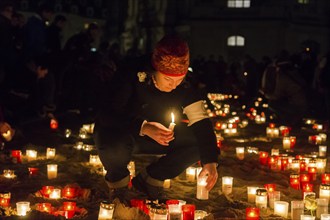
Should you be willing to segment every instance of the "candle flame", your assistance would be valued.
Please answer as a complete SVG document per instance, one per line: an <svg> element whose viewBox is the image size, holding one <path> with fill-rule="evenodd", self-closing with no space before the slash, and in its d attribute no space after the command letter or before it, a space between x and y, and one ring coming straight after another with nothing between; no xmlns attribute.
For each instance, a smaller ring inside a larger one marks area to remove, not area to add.
<svg viewBox="0 0 330 220"><path fill-rule="evenodd" d="M175 120L174 116L174 113L172 111L171 116L172 122L173 124Z"/></svg>

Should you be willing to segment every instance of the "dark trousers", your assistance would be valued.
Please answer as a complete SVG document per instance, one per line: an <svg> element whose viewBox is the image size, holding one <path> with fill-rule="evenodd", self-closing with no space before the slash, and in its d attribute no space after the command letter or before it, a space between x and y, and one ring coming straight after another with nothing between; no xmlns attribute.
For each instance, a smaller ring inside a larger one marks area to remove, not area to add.
<svg viewBox="0 0 330 220"><path fill-rule="evenodd" d="M199 160L199 149L195 138L190 128L187 127L186 124L180 124L175 127L175 139L170 144L170 146L163 146L146 136L142 137L125 132L115 132L105 128L101 128L96 126L94 135L96 146L98 150L100 158L107 172L105 179L110 182L116 182L128 176L129 172L127 169L127 165L131 159L133 154L143 153L146 154L164 154L164 156L160 157L157 161L153 162L146 167L146 171L149 176L155 179L162 181L166 179L170 179L176 177L188 167Z"/></svg>

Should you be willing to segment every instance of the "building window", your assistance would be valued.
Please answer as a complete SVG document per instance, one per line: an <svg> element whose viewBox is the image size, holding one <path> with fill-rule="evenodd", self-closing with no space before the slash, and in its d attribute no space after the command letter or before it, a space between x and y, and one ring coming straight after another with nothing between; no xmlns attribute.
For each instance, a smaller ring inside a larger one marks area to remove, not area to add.
<svg viewBox="0 0 330 220"><path fill-rule="evenodd" d="M249 8L250 6L250 0L228 0L227 5L227 7L232 8ZM301 1L303 0L298 0ZM309 0L304 0L307 1Z"/></svg>
<svg viewBox="0 0 330 220"><path fill-rule="evenodd" d="M233 46L240 47L245 45L245 38L241 36L230 36L229 38L228 36L227 42L227 46Z"/></svg>
<svg viewBox="0 0 330 220"><path fill-rule="evenodd" d="M309 4L311 2L308 0L298 0L298 3L301 4Z"/></svg>

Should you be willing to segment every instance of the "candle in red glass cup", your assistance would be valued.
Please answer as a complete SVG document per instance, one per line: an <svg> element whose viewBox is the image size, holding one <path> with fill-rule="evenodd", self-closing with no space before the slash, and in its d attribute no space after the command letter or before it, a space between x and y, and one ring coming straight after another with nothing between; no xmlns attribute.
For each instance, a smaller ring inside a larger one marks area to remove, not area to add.
<svg viewBox="0 0 330 220"><path fill-rule="evenodd" d="M282 135L283 136L288 136L290 132L290 128L286 126L280 126L279 128Z"/></svg>
<svg viewBox="0 0 330 220"><path fill-rule="evenodd" d="M41 191L44 197L49 198L49 196L52 192L54 189L54 187L52 186L43 186Z"/></svg>
<svg viewBox="0 0 330 220"><path fill-rule="evenodd" d="M290 147L291 149L294 148L294 147L296 143L296 137L294 136L290 136Z"/></svg>
<svg viewBox="0 0 330 220"><path fill-rule="evenodd" d="M323 184L330 184L330 173L323 173L321 176L322 185Z"/></svg>
<svg viewBox="0 0 330 220"><path fill-rule="evenodd" d="M36 210L40 211L41 212L46 212L50 213L51 211L51 207L52 207L51 203L37 203L36 206Z"/></svg>
<svg viewBox="0 0 330 220"><path fill-rule="evenodd" d="M268 157L268 165L271 170L277 170L278 165L277 167L277 161L278 157L276 156L270 156L272 157Z"/></svg>
<svg viewBox="0 0 330 220"><path fill-rule="evenodd" d="M269 123L269 127L271 128L275 128L275 123Z"/></svg>
<svg viewBox="0 0 330 220"><path fill-rule="evenodd" d="M12 159L14 163L21 163L22 161L22 157L21 159L22 155L22 152L19 150L12 150L11 153Z"/></svg>
<svg viewBox="0 0 330 220"><path fill-rule="evenodd" d="M276 189L276 185L271 183L272 184L265 184L264 186L267 191L267 193L274 192Z"/></svg>
<svg viewBox="0 0 330 220"><path fill-rule="evenodd" d="M246 220L259 220L260 210L259 208L255 207L247 207L246 210Z"/></svg>
<svg viewBox="0 0 330 220"><path fill-rule="evenodd" d="M62 189L62 195L63 197L68 199L75 198L77 195L77 191L76 187L66 187Z"/></svg>
<svg viewBox="0 0 330 220"><path fill-rule="evenodd" d="M182 205L182 220L194 220L195 205L191 204L184 204L186 205Z"/></svg>
<svg viewBox="0 0 330 220"><path fill-rule="evenodd" d="M315 167L308 167L308 173L310 177L310 181L315 181L317 176L317 168Z"/></svg>
<svg viewBox="0 0 330 220"><path fill-rule="evenodd" d="M138 208L143 211L145 210L145 203L143 199L131 199L130 201L131 207L135 207Z"/></svg>
<svg viewBox="0 0 330 220"><path fill-rule="evenodd" d="M166 200L166 205L170 205L173 204L174 205L179 204L179 200L173 199L169 199L171 200Z"/></svg>
<svg viewBox="0 0 330 220"><path fill-rule="evenodd" d="M51 119L50 122L50 128L54 130L56 130L58 127L58 123L56 119Z"/></svg>
<svg viewBox="0 0 330 220"><path fill-rule="evenodd" d="M295 189L298 190L300 189L300 178L299 174L291 174L290 177L290 186Z"/></svg>
<svg viewBox="0 0 330 220"><path fill-rule="evenodd" d="M309 183L302 183L302 192L304 193L309 192L313 192L313 184Z"/></svg>
<svg viewBox="0 0 330 220"><path fill-rule="evenodd" d="M63 209L65 212L65 217L68 219L72 218L75 214L76 204L76 202L72 202L66 201L67 202L63 202Z"/></svg>
<svg viewBox="0 0 330 220"><path fill-rule="evenodd" d="M260 151L259 154L259 159L261 164L263 165L267 165L268 157L268 152L262 151Z"/></svg>
<svg viewBox="0 0 330 220"><path fill-rule="evenodd" d="M307 165L305 161L303 160L301 160L300 163L300 172L304 172L307 171Z"/></svg>
<svg viewBox="0 0 330 220"><path fill-rule="evenodd" d="M36 176L38 173L39 169L34 167L30 167L28 168L29 172L29 175L32 176Z"/></svg>
<svg viewBox="0 0 330 220"><path fill-rule="evenodd" d="M295 158L299 160L305 159L304 158L304 156L302 155L296 155Z"/></svg>
<svg viewBox="0 0 330 220"><path fill-rule="evenodd" d="M217 130L221 130L221 121L220 123L219 121L215 123L215 129Z"/></svg>
<svg viewBox="0 0 330 220"><path fill-rule="evenodd" d="M10 205L11 193L6 191L2 191L4 192L0 192L0 207L9 207Z"/></svg>
<svg viewBox="0 0 330 220"><path fill-rule="evenodd" d="M287 169L288 165L289 161L288 163L288 158L281 158L281 170L283 171Z"/></svg>

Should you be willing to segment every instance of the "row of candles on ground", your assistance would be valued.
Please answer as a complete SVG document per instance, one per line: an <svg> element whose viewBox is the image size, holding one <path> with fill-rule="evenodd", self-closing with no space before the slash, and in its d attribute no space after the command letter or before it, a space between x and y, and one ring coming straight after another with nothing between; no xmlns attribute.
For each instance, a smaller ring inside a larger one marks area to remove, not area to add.
<svg viewBox="0 0 330 220"><path fill-rule="evenodd" d="M259 219L259 208L260 210L266 209L269 204L270 209L274 209L274 213L283 217L287 219L288 211L288 207L289 203L284 201L280 201L280 191L275 191L275 184L265 184L264 187L266 188L250 187L247 188L248 198L248 202L256 204L256 208L247 209L246 215L246 219L252 220L253 219ZM307 203L306 208L313 211L313 210L317 209L316 213L318 218L320 218L322 214L328 214L328 203L330 196L330 189L329 185L326 185L328 192L324 191L324 187L320 186L320 191L319 198L315 200L315 193L307 189L303 196L304 200L300 201L291 201L291 215L292 219L304 219L299 216L304 214L304 204ZM312 207L309 203L315 203ZM254 212L258 209L258 213ZM306 198L309 200L306 202Z"/></svg>
<svg viewBox="0 0 330 220"><path fill-rule="evenodd" d="M57 178L58 165L56 164L47 164L47 175L48 179L53 179ZM15 170L9 169L4 169L3 172L3 177L7 178L8 179L12 179L16 178ZM29 167L28 169L30 177L31 176L35 176L38 174L39 170L39 168L35 167Z"/></svg>
<svg viewBox="0 0 330 220"><path fill-rule="evenodd" d="M22 151L20 150L12 150L11 152L11 156L14 163L22 163L23 158ZM29 149L27 149L26 152L26 157L28 162L32 161L37 159L38 151ZM56 154L56 150L57 149L48 147L46 150L46 159L54 159Z"/></svg>

